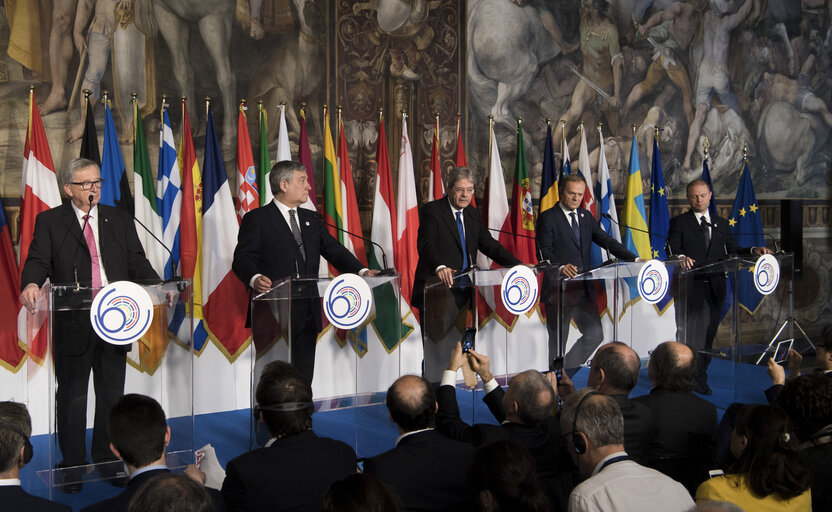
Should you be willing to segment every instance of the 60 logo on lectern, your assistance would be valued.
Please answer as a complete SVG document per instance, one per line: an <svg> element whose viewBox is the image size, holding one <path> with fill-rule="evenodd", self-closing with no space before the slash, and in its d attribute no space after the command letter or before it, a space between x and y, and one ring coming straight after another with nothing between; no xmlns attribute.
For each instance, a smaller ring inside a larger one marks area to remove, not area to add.
<svg viewBox="0 0 832 512"><path fill-rule="evenodd" d="M328 320L339 329L352 329L363 323L368 317L372 303L372 295L368 284L361 278L354 274L344 274L332 280L327 287L323 297L324 311Z"/></svg>
<svg viewBox="0 0 832 512"><path fill-rule="evenodd" d="M526 313L535 306L537 302L539 291L536 275L528 266L518 265L509 270L503 278L501 286L501 294L502 300L506 308L512 313L517 315Z"/></svg>
<svg viewBox="0 0 832 512"><path fill-rule="evenodd" d="M668 273L664 264L657 260L648 260L640 270L638 278L638 288L641 298L646 302L650 304L656 304L664 298L669 288L669 278Z"/></svg>
<svg viewBox="0 0 832 512"><path fill-rule="evenodd" d="M779 282L780 272L780 267L776 257L770 254L765 254L758 259L754 268L754 283L757 290L764 295L768 295L774 292Z"/></svg>
<svg viewBox="0 0 832 512"><path fill-rule="evenodd" d="M93 300L90 313L91 324L96 333L106 342L117 345L127 345L137 340L146 333L150 326L153 316L153 304L150 296L144 288L137 284L127 281L117 281L106 286L100 290Z"/></svg>

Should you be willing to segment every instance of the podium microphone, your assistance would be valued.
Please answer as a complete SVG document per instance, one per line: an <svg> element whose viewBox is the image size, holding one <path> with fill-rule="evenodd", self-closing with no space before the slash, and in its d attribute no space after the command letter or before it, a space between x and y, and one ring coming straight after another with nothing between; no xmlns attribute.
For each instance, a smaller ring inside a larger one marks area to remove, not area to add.
<svg viewBox="0 0 832 512"><path fill-rule="evenodd" d="M667 236L665 236L646 230L634 227L627 225L623 225L620 223L609 214L605 212L600 215L605 218L615 223L620 227L624 227L633 230L648 234L650 236L655 236L665 240L665 244L664 248L669 258L674 258L675 256L667 240Z"/></svg>
<svg viewBox="0 0 832 512"><path fill-rule="evenodd" d="M387 261L386 254L383 247L369 238L359 235L340 227L327 222L323 215L316 211L308 210L310 212L314 214L322 223L335 229L361 239L366 242L369 242L380 249L382 257L382 265L384 268L379 271L378 276L391 276L395 275L396 271L394 268L389 268Z"/></svg>
<svg viewBox="0 0 832 512"><path fill-rule="evenodd" d="M513 236L517 236L529 239L535 240L535 245L536 255L538 259L538 264L534 267L541 268L551 266L551 262L549 260L542 257L542 253L536 242L536 237L531 236L522 234L517 234L495 228L487 227L488 230Z"/></svg>
<svg viewBox="0 0 832 512"><path fill-rule="evenodd" d="M73 271L75 279L75 283L76 291L80 290L80 284L78 278L78 251L81 245L80 240L79 243L76 247L75 253L73 259L74 266ZM89 207L87 214L84 219L84 223L82 229L82 237L86 243L86 240L84 234L89 221L89 217L94 199L94 195L90 194L88 197Z"/></svg>
<svg viewBox="0 0 832 512"><path fill-rule="evenodd" d="M172 276L170 279L164 281L164 283L176 283L177 292L184 292L186 285L184 280L181 276L177 276L176 269L174 263L174 259L171 251L162 240L161 240L142 222L133 214L133 220L141 226L145 231L167 251L170 256L170 265ZM117 198L114 202L117 206L121 203Z"/></svg>

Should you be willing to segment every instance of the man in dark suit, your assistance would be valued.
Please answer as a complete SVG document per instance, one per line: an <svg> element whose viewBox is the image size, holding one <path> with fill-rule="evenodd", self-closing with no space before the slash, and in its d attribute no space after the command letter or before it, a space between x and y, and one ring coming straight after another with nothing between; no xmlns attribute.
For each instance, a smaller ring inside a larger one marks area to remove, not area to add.
<svg viewBox="0 0 832 512"><path fill-rule="evenodd" d="M84 508L81 512L127 512L130 501L146 482L170 472L165 463L165 452L170 440L170 428L166 422L166 416L160 404L150 397L138 394L128 394L121 397L111 410L108 419L108 430L111 441L110 447L114 454L125 463L130 475L129 483L123 492L112 498L98 502ZM208 491L214 503L214 511L225 511L224 501L218 491L210 488ZM185 471L194 479L203 477L193 465Z"/></svg>
<svg viewBox="0 0 832 512"><path fill-rule="evenodd" d="M437 342L445 332L437 334L434 328L439 321L438 317L453 318L448 324L453 324L458 312L470 307L473 288L458 285L452 291L456 308L447 308L438 303L432 303L430 308L426 310L425 286L428 280L435 276L448 287L454 286L454 276L475 265L478 251L507 268L522 263L495 239L482 223L480 213L470 204L474 194L474 174L466 167L456 167L448 175L446 181L447 196L423 205L420 210L420 224L417 240L419 258L415 273L411 304L420 310L424 341L425 375L432 383L439 380L446 356L451 347ZM432 295L428 299L435 302L439 297ZM425 318L428 313L432 318Z"/></svg>
<svg viewBox="0 0 832 512"><path fill-rule="evenodd" d="M544 375L535 370L529 370L513 376L506 391L500 387L490 370L490 358L471 349L467 354L462 352L461 345L457 342L436 393L438 406L436 425L439 432L446 437L478 446L500 439L511 439L528 448L536 462L538 479L549 497L554 510L565 510L567 498L576 480L576 469L565 449L565 444L558 419L553 415L558 397L553 387L554 372ZM461 420L455 389L457 373L466 360L483 381L484 401L500 425L481 423L470 425Z"/></svg>
<svg viewBox="0 0 832 512"><path fill-rule="evenodd" d="M586 385L613 398L621 410L624 422L624 446L629 456L641 465L647 464L650 445L657 432L656 420L651 410L644 405L628 398L638 381L641 365L640 356L631 348L622 342L612 342L600 346L593 357Z"/></svg>
<svg viewBox="0 0 832 512"><path fill-rule="evenodd" d="M306 202L310 188L305 167L297 162L282 161L275 164L269 175L269 182L274 198L273 202L249 212L243 217L235 250L232 268L240 280L255 294L265 293L282 278L291 276L306 277L317 277L321 254L341 272L359 273L370 276L377 274L377 270L368 270L342 245L331 235L317 213L299 206ZM292 301L291 319L292 323L291 362L311 384L314 373L315 343L321 328L320 300L296 299ZM296 296L312 296L316 291L306 292L296 285L291 292Z"/></svg>
<svg viewBox="0 0 832 512"><path fill-rule="evenodd" d="M430 381L414 375L406 375L396 380L388 391L386 399L389 415L398 427L400 435L393 449L366 460L364 467L365 472L375 474L398 494L407 510L454 510L464 505L466 498L466 476L475 451L472 445L445 438L434 429L437 406L435 393Z"/></svg>
<svg viewBox="0 0 832 512"><path fill-rule="evenodd" d="M728 221L720 217L712 219L708 210L712 193L708 184L700 179L688 183L686 193L691 209L684 213L674 217L670 221L667 241L674 254L680 255L682 269L687 270L708 265L734 254L749 254L760 255L772 252L765 247L740 248L730 231ZM706 373L711 357L706 353L711 350L721 318L721 308L726 294L726 278L723 269L716 268L713 272L697 272L691 277L674 279L673 288L677 297L685 289L684 301L676 301L677 339L681 339L695 350L699 358L695 391L707 395L711 394ZM685 287L679 282L686 278ZM686 307L678 307L683 302Z"/></svg>
<svg viewBox="0 0 832 512"><path fill-rule="evenodd" d="M70 202L39 214L36 219L33 239L21 276L21 302L29 311L33 311L42 286L48 277L54 285L79 284L95 288L114 281L129 280L146 284L159 282L159 278L146 258L131 217L118 209L99 204L101 179L98 166L93 161L78 158L73 160L61 172L61 182ZM68 467L86 464L85 432L88 381L91 369L94 376L96 406L91 455L95 463L114 460L106 433L106 419L110 408L123 393L126 367L125 363L127 347L109 344L100 339L92 329L88 309L81 311L83 303L92 299L87 288L81 292L76 310L53 312L53 348L57 385L56 408L58 439L63 458L60 467ZM62 490L71 493L81 491L81 484L69 477Z"/></svg>
<svg viewBox="0 0 832 512"><path fill-rule="evenodd" d="M693 494L700 483L708 477L708 470L713 469L714 457L714 436L717 425L716 407L711 403L693 394L697 361L691 347L677 342L664 342L653 350L648 365L648 375L653 386L648 395L637 397L633 400L647 406L653 413L657 426L657 433L650 446L648 465L679 481Z"/></svg>
<svg viewBox="0 0 832 512"><path fill-rule="evenodd" d="M25 405L15 402L0 402L0 510L9 511L54 512L72 512L70 507L28 494L21 488L20 471L31 459L33 455L32 446L30 442L31 428L31 420Z"/></svg>
<svg viewBox="0 0 832 512"><path fill-rule="evenodd" d="M574 173L563 177L559 184L560 202L539 215L536 232L537 244L543 258L550 260L554 268L545 275L543 298L551 314L547 314L547 329L549 333L549 355L553 357L564 355L570 323L574 319L581 336L564 358L564 368L570 369L570 375L588 360L603 339L603 333L596 303L595 282L581 281L567 284L561 292L560 278L572 278L591 269L591 247L592 241L622 260L637 260L638 256L630 252L620 243L605 233L591 213L580 207L586 188L586 182L580 174Z"/></svg>
<svg viewBox="0 0 832 512"><path fill-rule="evenodd" d="M356 457L352 448L342 442L318 436L312 431L312 419L313 407L311 386L295 368L282 361L274 361L265 367L255 393L256 402L255 413L265 424L272 437L265 446L234 458L228 463L221 491L229 511L320 511L325 492L331 484L356 472Z"/></svg>

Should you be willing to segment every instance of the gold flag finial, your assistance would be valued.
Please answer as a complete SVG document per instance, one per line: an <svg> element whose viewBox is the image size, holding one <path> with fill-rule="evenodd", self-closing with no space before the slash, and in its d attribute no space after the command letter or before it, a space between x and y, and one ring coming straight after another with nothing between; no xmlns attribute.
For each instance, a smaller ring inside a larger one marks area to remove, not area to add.
<svg viewBox="0 0 832 512"><path fill-rule="evenodd" d="M634 122L631 127L632 127L633 138L636 134L636 130L637 126Z"/></svg>

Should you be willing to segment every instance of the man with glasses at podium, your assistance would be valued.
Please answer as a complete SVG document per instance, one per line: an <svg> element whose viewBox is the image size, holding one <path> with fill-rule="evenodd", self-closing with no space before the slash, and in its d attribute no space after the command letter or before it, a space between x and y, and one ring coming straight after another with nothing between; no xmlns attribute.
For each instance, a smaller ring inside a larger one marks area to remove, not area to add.
<svg viewBox="0 0 832 512"><path fill-rule="evenodd" d="M39 214L36 219L33 238L21 275L21 303L32 313L40 293L40 288L48 277L54 285L76 284L81 287L99 288L111 282L126 280L145 283L161 281L147 259L137 234L133 218L117 208L99 204L102 181L98 165L91 160L76 158L60 171L60 180L69 202ZM94 464L118 460L110 450L106 426L106 419L110 409L123 393L126 368L126 353L130 347L112 345L102 340L93 331L88 310L53 311L53 351L56 382L56 413L58 441L62 456L59 468L87 465L85 440L88 380L92 370L96 403L91 453ZM63 492L74 493L81 491L82 483L73 481L61 486ZM65 480L81 480L79 469ZM124 478L114 481L116 485L127 484Z"/></svg>

